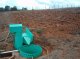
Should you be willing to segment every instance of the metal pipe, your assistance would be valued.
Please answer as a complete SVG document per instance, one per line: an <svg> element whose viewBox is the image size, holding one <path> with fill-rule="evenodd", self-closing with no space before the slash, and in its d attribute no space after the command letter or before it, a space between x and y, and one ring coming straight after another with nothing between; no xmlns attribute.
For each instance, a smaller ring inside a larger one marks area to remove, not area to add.
<svg viewBox="0 0 80 59"><path fill-rule="evenodd" d="M12 50L12 51L0 52L0 58L7 57L8 57L12 56L14 52L18 52L18 50Z"/></svg>

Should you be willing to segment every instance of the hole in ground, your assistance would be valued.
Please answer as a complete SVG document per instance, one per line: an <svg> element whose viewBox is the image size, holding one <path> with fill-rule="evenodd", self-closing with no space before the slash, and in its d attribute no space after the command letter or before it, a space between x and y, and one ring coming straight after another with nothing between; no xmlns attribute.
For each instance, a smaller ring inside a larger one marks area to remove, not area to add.
<svg viewBox="0 0 80 59"><path fill-rule="evenodd" d="M43 49L42 56L45 55L49 54L49 52L50 54L53 49L53 46L48 43L49 42L44 43L43 41L39 40L35 40L34 43L42 46Z"/></svg>

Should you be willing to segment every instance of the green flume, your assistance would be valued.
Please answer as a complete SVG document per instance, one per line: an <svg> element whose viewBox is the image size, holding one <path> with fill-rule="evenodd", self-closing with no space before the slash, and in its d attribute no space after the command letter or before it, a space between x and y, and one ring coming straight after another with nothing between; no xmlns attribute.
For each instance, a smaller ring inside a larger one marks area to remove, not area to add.
<svg viewBox="0 0 80 59"><path fill-rule="evenodd" d="M39 57L42 53L42 47L39 45L32 44L31 42L33 42L33 36L34 36L30 30L28 29L30 28L26 28L26 29L25 33L22 33L22 24L11 24L10 23L9 28L10 33L15 33L14 45L15 49L19 50L20 55L25 58L32 58L33 57L34 58ZM24 42L25 44L26 45L23 44Z"/></svg>

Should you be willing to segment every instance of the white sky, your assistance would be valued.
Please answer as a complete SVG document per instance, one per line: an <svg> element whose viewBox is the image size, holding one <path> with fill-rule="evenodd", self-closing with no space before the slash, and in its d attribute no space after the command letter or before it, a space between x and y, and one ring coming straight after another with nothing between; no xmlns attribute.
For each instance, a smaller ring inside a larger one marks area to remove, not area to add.
<svg viewBox="0 0 80 59"><path fill-rule="evenodd" d="M3 6L8 5L12 7L13 6L17 6L19 8L25 7L29 9L33 9L31 8L36 9L43 9L48 8L55 5L55 7L59 7L57 6L62 7L62 6L65 7L68 5L69 6L80 6L80 0L0 0L0 7L5 7Z"/></svg>

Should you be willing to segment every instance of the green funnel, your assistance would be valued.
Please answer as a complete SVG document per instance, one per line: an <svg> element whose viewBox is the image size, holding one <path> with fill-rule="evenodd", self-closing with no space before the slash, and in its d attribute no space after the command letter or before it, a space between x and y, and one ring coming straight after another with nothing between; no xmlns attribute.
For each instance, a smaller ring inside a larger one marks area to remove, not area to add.
<svg viewBox="0 0 80 59"><path fill-rule="evenodd" d="M35 58L41 55L42 51L42 50L41 46L32 44L30 45L26 45L21 47L19 50L21 56L27 58L33 58L31 57Z"/></svg>

